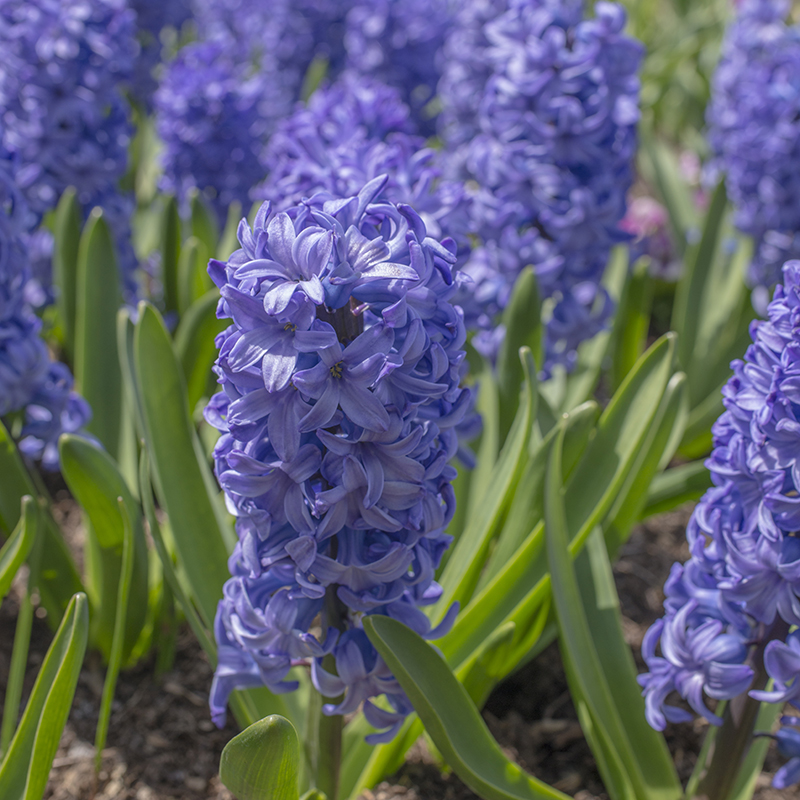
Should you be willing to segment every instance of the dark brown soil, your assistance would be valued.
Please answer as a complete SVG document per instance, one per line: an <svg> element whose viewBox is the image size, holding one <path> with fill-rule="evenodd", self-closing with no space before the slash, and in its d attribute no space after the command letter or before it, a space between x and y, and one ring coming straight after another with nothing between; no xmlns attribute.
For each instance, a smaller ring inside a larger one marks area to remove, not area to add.
<svg viewBox="0 0 800 800"><path fill-rule="evenodd" d="M90 658L80 678L73 709L54 763L45 800L231 800L232 796L220 783L216 773L221 749L236 731L232 722L220 732L209 721L206 699L212 671L189 630L179 636L174 668L156 682L153 663L148 661L120 675L101 772L95 777L93 742L103 678L102 666ZM540 657L499 686L490 698L483 714L492 732L507 753L542 780L581 800L607 797L570 700L557 645L553 643ZM683 534L689 511L684 509L641 524L623 549L615 573L621 600L625 635L637 659L644 631L661 614L661 588L673 561L688 557ZM457 777L436 763L421 740L413 747L403 768L386 782L363 794L361 800L471 800L476 797ZM691 773L704 729L701 723L669 727L666 736L683 779ZM0 609L0 702L8 671L17 602L11 596ZM800 799L800 790L778 792L769 788L770 775L782 762L771 750L755 796L759 800ZM43 621L35 621L26 695L52 635Z"/></svg>

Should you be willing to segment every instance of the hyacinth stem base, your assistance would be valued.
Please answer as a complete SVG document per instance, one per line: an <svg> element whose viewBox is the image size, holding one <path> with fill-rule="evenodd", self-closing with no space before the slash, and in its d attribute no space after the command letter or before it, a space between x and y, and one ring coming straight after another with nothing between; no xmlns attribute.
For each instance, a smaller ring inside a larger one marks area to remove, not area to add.
<svg viewBox="0 0 800 800"><path fill-rule="evenodd" d="M328 800L338 800L338 793L341 759L343 719L342 715L328 716L321 714L318 727L319 743L319 754L317 778L317 788L327 796ZM335 703L341 702L341 697L331 701ZM329 669L331 665L325 664L325 668ZM333 658L329 657L333 663Z"/></svg>
<svg viewBox="0 0 800 800"><path fill-rule="evenodd" d="M752 742L755 723L761 704L743 692L728 703L723 718L723 724L719 730L714 743L708 768L701 779L694 797L698 800L728 800L738 777L738 770L731 765L741 765ZM749 664L753 669L755 674L750 690L762 690L769 679L764 666L764 651L767 643L773 639L784 640L789 631L789 625L778 617L774 626L753 651L748 659Z"/></svg>
<svg viewBox="0 0 800 800"><path fill-rule="evenodd" d="M328 800L338 800L338 795L342 748L342 733L344 722L343 715L325 715L320 704L317 731L317 779L316 788L325 794ZM327 626L343 630L344 626L343 622L346 609L336 595L336 585L328 586L325 599L324 620ZM332 653L323 658L323 668L332 674L336 674L336 660ZM329 701L337 706L344 697L339 696Z"/></svg>

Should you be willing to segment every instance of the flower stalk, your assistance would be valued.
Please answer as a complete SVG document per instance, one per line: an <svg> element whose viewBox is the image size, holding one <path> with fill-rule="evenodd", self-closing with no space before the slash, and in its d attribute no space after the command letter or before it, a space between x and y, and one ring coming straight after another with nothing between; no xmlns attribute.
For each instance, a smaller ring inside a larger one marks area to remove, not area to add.
<svg viewBox="0 0 800 800"><path fill-rule="evenodd" d="M761 703L745 692L728 702L723 717L723 723L716 736L705 773L701 778L695 796L699 800L727 800L738 777L738 769L731 766L743 763L753 739L754 727ZM774 639L784 639L789 631L789 625L779 618L768 635L764 636L750 655L748 662L755 674L750 690L763 690L769 679L764 663L764 653L767 643Z"/></svg>

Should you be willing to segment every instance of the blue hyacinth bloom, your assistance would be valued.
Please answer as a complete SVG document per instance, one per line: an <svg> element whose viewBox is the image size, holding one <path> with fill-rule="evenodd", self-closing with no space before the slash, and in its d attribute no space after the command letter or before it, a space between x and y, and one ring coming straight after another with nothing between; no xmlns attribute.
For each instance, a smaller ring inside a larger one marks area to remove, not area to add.
<svg viewBox="0 0 800 800"><path fill-rule="evenodd" d="M164 171L161 188L185 199L189 189L195 187L205 194L224 224L229 204L235 201L249 209L249 191L266 173L260 162L262 150L276 120L288 111L289 106L280 89L273 81L273 75L241 54L232 40L217 39L185 46L166 69L154 99L157 129L165 147L162 157Z"/></svg>
<svg viewBox="0 0 800 800"><path fill-rule="evenodd" d="M13 180L14 159L0 157L0 417L24 411L24 422L21 435L20 449L31 458L41 461L44 468L52 470L58 467L57 440L61 433L78 431L89 421L91 414L88 404L72 390L72 377L66 365L51 361L46 344L40 337L41 322L32 309L36 301L43 300L41 284L32 271L30 245L41 237L27 233L34 216L29 211L18 187Z"/></svg>
<svg viewBox="0 0 800 800"><path fill-rule="evenodd" d="M780 789L787 789L800 781L800 729L800 719L796 716L782 716L781 721L781 727L775 736L780 754L789 759L776 773L772 782L773 787Z"/></svg>
<svg viewBox="0 0 800 800"><path fill-rule="evenodd" d="M2 147L14 158L14 178L34 216L31 230L44 213L54 208L64 190L74 185L79 201L86 213L95 206L125 203L116 186L127 169L127 152L132 132L128 105L122 92L130 80L138 46L135 39L135 15L122 0L6 0L0 4L0 111L2 115ZM132 249L121 249L120 258L124 289L128 297L136 293L133 272L137 265ZM122 243L130 239L129 216L118 214L113 230L116 239ZM46 265L38 274L48 274ZM50 286L41 286L46 295Z"/></svg>
<svg viewBox="0 0 800 800"><path fill-rule="evenodd" d="M649 672L639 677L646 698L647 718L652 726L662 730L667 722L691 718L687 713L664 704L674 690L715 725L723 721L707 709L702 696L728 700L748 690L754 700L783 704L800 702L800 638L789 627L800 624L800 542L797 538L800 476L800 260L785 264L782 279L768 308L768 320L751 323L752 343L741 361L732 362L733 374L722 391L726 410L713 427L714 449L707 463L714 484L696 506L686 532L692 558L685 564L675 566L665 586L665 616L648 631L643 652ZM750 688L754 674L750 664L756 648L762 649L766 673L773 681L772 689ZM775 785L783 788L800 777L798 762L793 759L776 776ZM796 731L777 734L784 751L796 737Z"/></svg>
<svg viewBox="0 0 800 800"><path fill-rule="evenodd" d="M265 161L270 167L270 175L252 192L255 198L270 201L275 209L289 207L322 190L336 197L355 194L366 183L380 175L389 177L383 193L391 202L411 205L423 219L429 232L440 240L450 236L457 244L460 267L470 251L470 200L463 182L445 179L445 158L442 153L426 146L424 140L414 133L412 116L399 91L373 78L346 72L337 82L317 90L305 105L298 105L293 114L279 124L267 147Z"/></svg>
<svg viewBox="0 0 800 800"><path fill-rule="evenodd" d="M784 0L744 0L739 5L736 18L725 35L721 59L713 79L711 101L708 110L709 140L715 155L710 171L710 178L724 177L728 194L735 208L735 223L740 230L755 238L755 252L748 276L750 284L770 287L780 280L781 265L787 260L800 256L800 143L800 87L797 76L800 65L800 26L786 22L790 4Z"/></svg>
<svg viewBox="0 0 800 800"><path fill-rule="evenodd" d="M139 52L135 60L131 80L131 92L136 101L147 111L151 110L153 95L157 87L157 82L154 72L162 59L162 35L165 29L171 28L175 31L180 31L181 27L192 15L190 0L130 0L129 5L136 12L137 40L139 47Z"/></svg>
<svg viewBox="0 0 800 800"><path fill-rule="evenodd" d="M457 428L469 410L471 391L461 386L465 365L463 314L449 301L456 290L454 245L431 237L422 218L409 206L387 200L388 178L380 175L349 197L320 192L282 211L263 204L251 228L244 220L239 229L240 249L225 263L212 260L208 270L221 292L218 314L232 323L219 337L216 369L222 389L208 404L205 418L223 432L215 449L215 469L240 539L229 563L231 574L215 622L220 660L211 693L211 716L221 724L230 690L264 684L277 693L297 688L289 673L293 666L308 665L315 687L326 697L344 696L339 703L323 706L326 714L348 714L362 704L368 721L380 731L367 738L371 743L390 740L412 709L410 702L364 634L361 623L364 614L384 614L403 621L425 638L437 638L452 624L455 606L435 629L419 607L435 602L441 593L433 575L451 539L444 532L454 512L453 469L448 463L458 450ZM370 700L383 694L391 709L379 708ZM334 658L336 675L323 663L326 656ZM308 630L322 618L318 634Z"/></svg>
<svg viewBox="0 0 800 800"><path fill-rule="evenodd" d="M427 137L435 132L435 113L429 105L435 95L440 75L441 49L446 35L454 20L454 5L452 0L407 0L403 3L392 0L357 0L347 15L345 41L347 53L347 67L359 74L370 76L398 89L402 94L404 102L411 108L418 131Z"/></svg>
<svg viewBox="0 0 800 800"><path fill-rule="evenodd" d="M327 77L336 78L344 66L345 54L344 41L346 16L353 0L273 0L269 4L258 0L192 0L201 41L217 40L234 41L239 59L260 65L260 69L271 74L271 91L279 87L286 102L291 103L299 99L305 76L314 60L325 63Z"/></svg>
<svg viewBox="0 0 800 800"><path fill-rule="evenodd" d="M459 297L471 326L478 327L475 345L492 359L503 336L496 329L498 313L506 306L512 285L524 267L532 264L546 305L545 376L558 364L570 369L575 363L577 345L607 326L613 305L600 283L612 246L629 238L620 225L625 213L625 195L632 182L632 160L635 151L639 85L637 71L643 54L642 45L623 33L626 17L621 5L598 1L593 18L584 18L583 3L572 0L498 0L465 5L444 47L445 69L439 88L442 103L441 132L452 150L451 174L475 187L471 207L472 229L479 243L463 272L472 279L472 290Z"/></svg>

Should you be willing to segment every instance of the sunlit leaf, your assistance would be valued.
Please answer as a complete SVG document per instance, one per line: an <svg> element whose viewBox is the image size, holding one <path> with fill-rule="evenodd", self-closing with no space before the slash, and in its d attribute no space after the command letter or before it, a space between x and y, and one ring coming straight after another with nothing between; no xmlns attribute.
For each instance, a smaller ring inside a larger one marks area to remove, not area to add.
<svg viewBox="0 0 800 800"><path fill-rule="evenodd" d="M41 800L45 790L52 762L71 706L87 643L89 619L87 598L82 594L77 594L70 603L55 637L48 650L39 672L19 726L0 767L0 796L5 800Z"/></svg>
<svg viewBox="0 0 800 800"><path fill-rule="evenodd" d="M89 403L92 409L92 417L86 429L95 435L113 457L117 454L120 436L121 400L121 378L117 349L116 320L117 310L121 302L119 273L110 230L101 209L95 208L91 213L81 236L78 260L76 305L75 357L74 362L76 388Z"/></svg>
<svg viewBox="0 0 800 800"><path fill-rule="evenodd" d="M298 786L299 746L297 734L290 721L281 716L271 715L253 724L229 741L222 752L219 771L222 782L241 800L298 800L299 794Z"/></svg>
<svg viewBox="0 0 800 800"><path fill-rule="evenodd" d="M479 712L465 690L436 651L417 634L398 621L384 616L372 615L363 618L365 631L407 694L430 736L450 766L469 787L485 800L538 800L563 798L567 796L528 774L507 758L491 735Z"/></svg>

